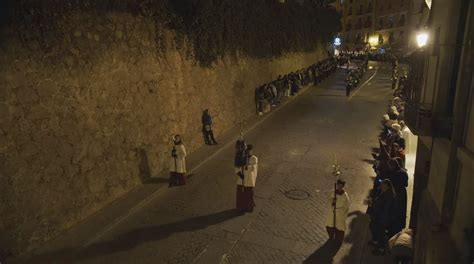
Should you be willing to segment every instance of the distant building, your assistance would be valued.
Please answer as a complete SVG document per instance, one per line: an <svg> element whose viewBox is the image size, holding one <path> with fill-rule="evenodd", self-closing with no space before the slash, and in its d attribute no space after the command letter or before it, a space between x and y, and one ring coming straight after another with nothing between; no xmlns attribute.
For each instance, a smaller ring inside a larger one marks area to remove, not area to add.
<svg viewBox="0 0 474 264"><path fill-rule="evenodd" d="M379 48L392 49L398 51L403 48L407 47L408 39L407 34L408 28L410 0L337 0L336 5L336 9L342 14L342 29L340 33L344 40L345 47L350 49Z"/></svg>
<svg viewBox="0 0 474 264"><path fill-rule="evenodd" d="M336 5L336 9L340 12L342 29L340 34L343 39L344 47L352 49L361 49L365 48L369 40L370 36L372 36L374 31L374 0L337 0Z"/></svg>

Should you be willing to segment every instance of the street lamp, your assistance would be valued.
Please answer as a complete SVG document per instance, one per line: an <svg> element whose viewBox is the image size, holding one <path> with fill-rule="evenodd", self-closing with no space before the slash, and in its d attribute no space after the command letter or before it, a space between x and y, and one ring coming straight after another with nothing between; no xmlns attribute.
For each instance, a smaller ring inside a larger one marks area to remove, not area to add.
<svg viewBox="0 0 474 264"><path fill-rule="evenodd" d="M378 37L376 36L372 36L368 39L370 40L368 41L371 46L377 46L378 42Z"/></svg>
<svg viewBox="0 0 474 264"><path fill-rule="evenodd" d="M429 36L429 34L428 33L423 31L424 32L419 32L416 37L417 44L419 48L426 46Z"/></svg>

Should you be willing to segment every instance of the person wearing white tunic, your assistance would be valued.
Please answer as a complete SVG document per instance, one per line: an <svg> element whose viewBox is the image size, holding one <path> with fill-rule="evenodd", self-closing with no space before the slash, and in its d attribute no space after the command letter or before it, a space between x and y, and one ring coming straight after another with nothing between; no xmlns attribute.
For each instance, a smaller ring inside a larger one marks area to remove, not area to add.
<svg viewBox="0 0 474 264"><path fill-rule="evenodd" d="M187 154L185 147L179 135L175 135L173 139L174 144L171 155L170 164L170 176L169 187L176 185L186 185L186 175L185 177L186 169L186 163L185 159Z"/></svg>
<svg viewBox="0 0 474 264"><path fill-rule="evenodd" d="M326 228L330 239L334 239L337 243L342 244L344 238L344 234L346 230L346 221L348 213L350 200L348 195L346 191L344 190L345 182L339 179L336 184L335 196L333 192L329 198L329 200L331 203L330 211L327 217L326 224ZM335 214L334 211L334 205L335 207Z"/></svg>
<svg viewBox="0 0 474 264"><path fill-rule="evenodd" d="M258 168L258 159L253 153L253 149L252 145L248 145L247 147L248 157L248 162L243 174L240 174L237 178L236 203L236 208L243 212L252 212L255 206L254 197L254 188L256 183Z"/></svg>

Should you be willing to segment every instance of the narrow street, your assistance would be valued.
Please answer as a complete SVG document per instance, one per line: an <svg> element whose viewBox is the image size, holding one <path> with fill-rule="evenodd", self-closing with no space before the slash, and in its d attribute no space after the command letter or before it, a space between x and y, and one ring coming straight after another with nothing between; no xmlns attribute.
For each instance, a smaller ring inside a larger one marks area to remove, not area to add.
<svg viewBox="0 0 474 264"><path fill-rule="evenodd" d="M334 257L334 263L364 263L368 232L367 219L363 202L372 183L371 152L377 145L380 117L385 111L391 96L390 80L391 66L371 62L371 69L367 72L363 81L368 80L350 99L345 96L344 79L346 74L344 69L340 69L317 87L311 87L284 106L279 107L261 118L266 119L255 126L245 135L247 142L253 144L260 163L256 192L256 211L240 216L234 214L236 178L233 172L234 142L221 140L219 146L206 148L224 149L194 170L187 186L162 189L137 208L121 213L127 216L99 232L95 232L84 239L74 227L67 235L69 242L40 252L29 260L33 263L322 263L327 254L322 247L327 239L325 220L330 208L328 198L332 193L334 179L331 173L335 157L342 168L342 178L347 181L346 189L351 199L350 214L344 245Z"/></svg>

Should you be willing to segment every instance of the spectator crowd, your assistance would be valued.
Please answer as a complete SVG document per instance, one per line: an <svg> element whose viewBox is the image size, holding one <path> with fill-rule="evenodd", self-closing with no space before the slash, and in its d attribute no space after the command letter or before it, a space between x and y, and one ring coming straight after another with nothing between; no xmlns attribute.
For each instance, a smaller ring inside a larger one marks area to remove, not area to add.
<svg viewBox="0 0 474 264"><path fill-rule="evenodd" d="M407 213L407 198L408 174L405 165L405 154L410 133L403 120L405 108L403 99L406 81L406 77L403 77L395 89L393 98L386 114L383 115L381 120L382 128L378 138L379 145L379 149L378 153L373 152L374 163L373 168L376 175L374 179L373 187L369 194L368 201L368 208L367 212L370 217L370 230L372 234L372 239L370 243L374 248L374 254L383 255L388 252L388 240L393 237L398 237L405 232Z"/></svg>
<svg viewBox="0 0 474 264"><path fill-rule="evenodd" d="M262 85L255 90L255 96L256 110L257 114L262 115L268 112L281 103L284 97L290 97L298 95L298 93L302 86L314 85L315 86L325 79L337 69L338 61L334 58L327 58L306 68L284 75L280 75L277 79L269 83Z"/></svg>

